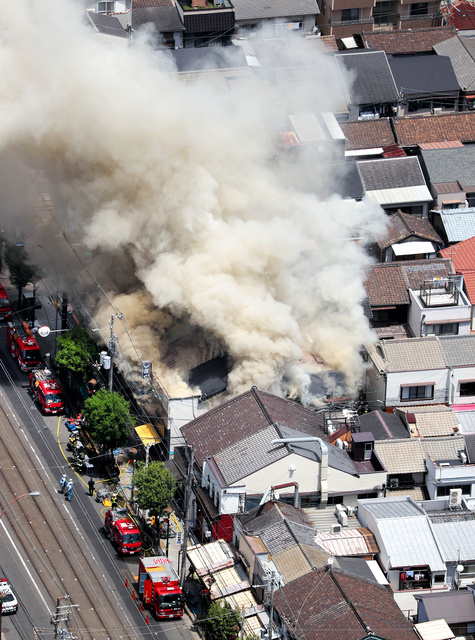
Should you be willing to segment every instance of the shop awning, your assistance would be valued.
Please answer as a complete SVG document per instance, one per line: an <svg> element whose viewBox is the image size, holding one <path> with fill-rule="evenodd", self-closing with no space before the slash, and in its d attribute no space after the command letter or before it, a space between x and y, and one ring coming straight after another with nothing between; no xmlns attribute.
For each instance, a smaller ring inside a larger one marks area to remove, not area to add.
<svg viewBox="0 0 475 640"><path fill-rule="evenodd" d="M151 424L148 423L134 428L137 435L140 439L144 446L152 446L160 443L161 439L155 429Z"/></svg>

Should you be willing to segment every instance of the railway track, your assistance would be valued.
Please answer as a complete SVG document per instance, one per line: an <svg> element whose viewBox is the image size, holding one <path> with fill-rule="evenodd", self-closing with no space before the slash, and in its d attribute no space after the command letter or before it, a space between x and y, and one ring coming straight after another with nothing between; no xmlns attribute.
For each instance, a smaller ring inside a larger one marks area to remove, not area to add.
<svg viewBox="0 0 475 640"><path fill-rule="evenodd" d="M131 640L157 634L145 623L145 614L140 614L138 602L135 611L124 605L124 582L131 577L126 564L117 563L114 550L97 526L97 522L78 497L74 497L74 508L58 490L58 477L65 464L60 451L48 437L43 423L38 420L38 415L25 400L21 388L17 388L4 363L0 360L0 383L12 385L31 422L28 430L21 424L2 388L0 388L0 499L3 506L21 495L36 490L40 491L39 497L25 497L11 504L1 519L1 536L10 538L13 546L21 550L28 569L38 586L38 596L52 615L60 605L62 616L69 619L61 622L61 628L67 628L68 636L81 640L104 639ZM47 450L48 467L38 452L38 440ZM101 540L100 553L90 542L91 531ZM106 562L109 571L103 570ZM19 629L21 637L27 637Z"/></svg>

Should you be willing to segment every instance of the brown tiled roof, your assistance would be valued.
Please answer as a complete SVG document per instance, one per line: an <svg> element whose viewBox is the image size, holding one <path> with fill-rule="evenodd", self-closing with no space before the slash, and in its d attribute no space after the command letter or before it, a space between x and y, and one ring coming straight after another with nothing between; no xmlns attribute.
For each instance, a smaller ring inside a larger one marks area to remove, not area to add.
<svg viewBox="0 0 475 640"><path fill-rule="evenodd" d="M390 216L386 235L378 240L378 244L381 249L385 249L391 245L413 236L425 240L438 243L443 245L443 241L434 229L428 219L419 218L403 212L399 211Z"/></svg>
<svg viewBox="0 0 475 640"><path fill-rule="evenodd" d="M426 52L431 52L433 46L456 35L456 30L451 26L446 26L442 27L407 30L375 32L367 32L363 34L366 48L376 50L382 50L389 54L406 54Z"/></svg>
<svg viewBox="0 0 475 640"><path fill-rule="evenodd" d="M315 570L287 584L274 594L274 604L277 611L286 624L292 636L309 640L358 640L367 637L369 627L374 635L387 640L415 640L416 634L396 603L390 591L385 587L336 570L329 571Z"/></svg>
<svg viewBox="0 0 475 640"><path fill-rule="evenodd" d="M453 272L452 264L450 259L435 259L433 260L421 260L397 262L381 263L372 265L368 272L365 287L371 307L380 307L410 304L408 289L418 289L422 283L435 277L445 277Z"/></svg>
<svg viewBox="0 0 475 640"><path fill-rule="evenodd" d="M389 118L383 118L376 120L348 122L339 124L346 138L346 150L355 150L380 148L394 144L395 140L390 124Z"/></svg>
<svg viewBox="0 0 475 640"><path fill-rule="evenodd" d="M402 146L415 146L421 143L429 143L459 140L463 142L475 142L475 112L463 112L461 113L446 115L433 115L409 117L403 117L394 119L393 125L397 143Z"/></svg>
<svg viewBox="0 0 475 640"><path fill-rule="evenodd" d="M188 444L193 444L195 448L195 458L198 464L202 465L204 458L215 455L221 451L260 431L265 429L274 424L286 426L308 434L320 437L324 436L321 430L322 420L321 414L317 414L292 401L278 397L253 387L250 391L246 392L211 410L185 425L181 430L183 436Z"/></svg>

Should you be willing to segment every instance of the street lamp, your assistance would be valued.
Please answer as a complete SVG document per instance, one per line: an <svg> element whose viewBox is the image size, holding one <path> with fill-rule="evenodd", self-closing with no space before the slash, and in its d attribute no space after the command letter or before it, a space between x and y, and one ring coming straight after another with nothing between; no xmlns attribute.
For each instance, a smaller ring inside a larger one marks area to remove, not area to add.
<svg viewBox="0 0 475 640"><path fill-rule="evenodd" d="M3 515L10 505L12 504L21 498L28 496L36 497L40 495L40 491L33 491L33 492L22 494L18 496L9 502L0 514L0 519L1 519Z"/></svg>

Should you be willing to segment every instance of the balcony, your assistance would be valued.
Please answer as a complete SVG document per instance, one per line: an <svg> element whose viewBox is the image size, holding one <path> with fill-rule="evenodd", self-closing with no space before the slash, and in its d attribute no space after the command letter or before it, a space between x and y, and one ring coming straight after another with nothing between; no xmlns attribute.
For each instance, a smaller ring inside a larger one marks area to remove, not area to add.
<svg viewBox="0 0 475 640"><path fill-rule="evenodd" d="M374 22L373 18L366 18L368 19L363 19L347 21L337 21L329 20L329 24L333 27L344 27L356 25L360 25L371 24Z"/></svg>

